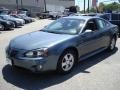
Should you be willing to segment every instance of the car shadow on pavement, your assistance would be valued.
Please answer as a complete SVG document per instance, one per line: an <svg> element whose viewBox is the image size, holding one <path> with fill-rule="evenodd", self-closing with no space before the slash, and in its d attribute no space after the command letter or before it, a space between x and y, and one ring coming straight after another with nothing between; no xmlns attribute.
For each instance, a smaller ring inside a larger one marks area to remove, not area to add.
<svg viewBox="0 0 120 90"><path fill-rule="evenodd" d="M18 26L14 28L19 28L17 29L22 28L22 26Z"/></svg>
<svg viewBox="0 0 120 90"><path fill-rule="evenodd" d="M1 32L5 32L15 30L12 28L4 30L0 30Z"/></svg>
<svg viewBox="0 0 120 90"><path fill-rule="evenodd" d="M110 56L111 56L117 52L118 50L118 48L115 48L115 50L111 52L108 52L107 50L98 54L83 61L82 61L78 64L76 66L72 72L68 74L64 75L57 74L56 72L51 72L40 74L36 74L30 73L20 69L14 69L9 65L5 65L7 66L3 67L2 72L4 80L8 81L7 82L12 84L22 89L31 90L38 90L45 89L45 88L59 84L69 79L77 74L84 73L86 74L93 73L85 70L91 67L104 60Z"/></svg>

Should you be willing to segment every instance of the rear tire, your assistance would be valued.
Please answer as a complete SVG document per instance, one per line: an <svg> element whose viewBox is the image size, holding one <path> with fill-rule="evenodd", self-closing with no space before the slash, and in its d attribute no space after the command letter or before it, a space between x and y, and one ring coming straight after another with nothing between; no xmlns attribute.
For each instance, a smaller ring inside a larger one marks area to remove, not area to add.
<svg viewBox="0 0 120 90"><path fill-rule="evenodd" d="M62 55L60 57L58 61L57 68L57 72L61 74L66 74L70 72L71 72L74 67L77 60L77 53L76 55L75 51L71 50L67 50L65 51L64 51Z"/></svg>
<svg viewBox="0 0 120 90"><path fill-rule="evenodd" d="M18 27L16 22L14 22L15 28L17 28Z"/></svg>
<svg viewBox="0 0 120 90"><path fill-rule="evenodd" d="M109 51L113 51L115 49L116 45L116 41L115 37L113 37L110 42L110 44L108 48Z"/></svg>

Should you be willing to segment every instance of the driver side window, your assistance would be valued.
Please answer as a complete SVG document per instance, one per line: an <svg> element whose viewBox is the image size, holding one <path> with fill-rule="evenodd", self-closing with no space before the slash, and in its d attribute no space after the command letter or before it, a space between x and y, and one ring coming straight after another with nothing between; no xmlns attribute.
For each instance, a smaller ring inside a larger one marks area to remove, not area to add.
<svg viewBox="0 0 120 90"><path fill-rule="evenodd" d="M98 29L97 25L95 20L89 20L86 25L85 30L88 30L97 31Z"/></svg>

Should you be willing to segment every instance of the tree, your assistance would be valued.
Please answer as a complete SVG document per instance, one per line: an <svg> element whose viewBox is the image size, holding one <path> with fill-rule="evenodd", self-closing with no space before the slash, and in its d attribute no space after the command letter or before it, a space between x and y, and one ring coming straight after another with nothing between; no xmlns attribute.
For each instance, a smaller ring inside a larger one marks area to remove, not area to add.
<svg viewBox="0 0 120 90"><path fill-rule="evenodd" d="M102 13L104 11L104 7L105 7L104 3L101 2L98 7L99 12Z"/></svg>
<svg viewBox="0 0 120 90"><path fill-rule="evenodd" d="M92 7L90 10L90 12L94 12L95 14L96 10L96 9Z"/></svg>
<svg viewBox="0 0 120 90"><path fill-rule="evenodd" d="M119 10L120 4L115 2L104 6L105 12L107 10L118 11Z"/></svg>
<svg viewBox="0 0 120 90"><path fill-rule="evenodd" d="M116 11L120 11L120 3L114 2L109 4L100 3L98 7L94 8L92 8L94 7L90 8L90 12L98 12L102 13L107 11L108 12ZM83 13L83 11L80 12ZM87 10L88 10L88 9L87 8Z"/></svg>

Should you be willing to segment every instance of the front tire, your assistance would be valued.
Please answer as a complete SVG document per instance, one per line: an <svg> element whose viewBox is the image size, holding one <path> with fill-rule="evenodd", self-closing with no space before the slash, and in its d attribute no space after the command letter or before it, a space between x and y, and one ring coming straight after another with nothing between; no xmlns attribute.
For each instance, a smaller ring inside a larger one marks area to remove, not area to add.
<svg viewBox="0 0 120 90"><path fill-rule="evenodd" d="M1 24L0 25L0 30L3 31L5 30L5 26Z"/></svg>
<svg viewBox="0 0 120 90"><path fill-rule="evenodd" d="M65 74L66 74L72 71L72 69L73 69L77 59L77 57L76 53L72 50L68 50L64 51L62 55L60 57L57 65L57 69L58 73Z"/></svg>

